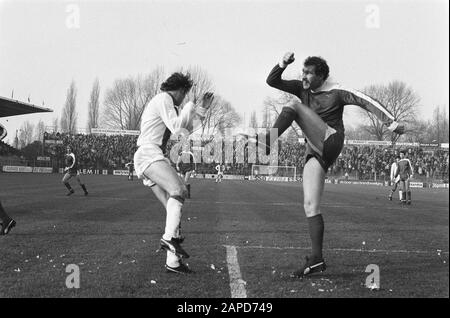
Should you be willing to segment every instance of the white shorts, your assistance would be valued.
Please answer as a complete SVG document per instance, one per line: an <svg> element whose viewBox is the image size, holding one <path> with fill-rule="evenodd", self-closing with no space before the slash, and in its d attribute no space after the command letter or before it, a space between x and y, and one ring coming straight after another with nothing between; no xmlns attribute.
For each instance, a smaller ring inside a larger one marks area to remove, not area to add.
<svg viewBox="0 0 450 318"><path fill-rule="evenodd" d="M156 145L152 144L140 146L134 155L134 164L136 173L139 179L143 179L143 184L150 187L154 186L156 184L144 174L145 170L153 163L157 161L166 161L170 166L170 160L164 156L162 151L160 147Z"/></svg>

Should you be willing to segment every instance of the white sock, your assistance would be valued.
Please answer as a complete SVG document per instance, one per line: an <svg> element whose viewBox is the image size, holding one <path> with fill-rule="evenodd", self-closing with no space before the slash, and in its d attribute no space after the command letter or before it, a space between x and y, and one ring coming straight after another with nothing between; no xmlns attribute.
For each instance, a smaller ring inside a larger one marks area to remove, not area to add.
<svg viewBox="0 0 450 318"><path fill-rule="evenodd" d="M174 253L170 251L167 251L167 253L166 264L171 267L178 267L180 265L179 261L179 257Z"/></svg>
<svg viewBox="0 0 450 318"><path fill-rule="evenodd" d="M179 225L181 220L182 203L175 199L170 197L167 202L166 219L166 223L165 232L163 236L164 240L170 240L174 237L177 237Z"/></svg>
<svg viewBox="0 0 450 318"><path fill-rule="evenodd" d="M402 200L402 192L403 191L399 190L399 200Z"/></svg>

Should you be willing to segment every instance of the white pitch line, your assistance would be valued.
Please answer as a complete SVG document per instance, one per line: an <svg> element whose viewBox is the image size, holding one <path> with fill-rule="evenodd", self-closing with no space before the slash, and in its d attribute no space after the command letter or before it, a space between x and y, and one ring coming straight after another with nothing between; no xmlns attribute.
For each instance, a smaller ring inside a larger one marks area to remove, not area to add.
<svg viewBox="0 0 450 318"><path fill-rule="evenodd" d="M235 246L225 245L226 249L227 259L227 263L230 280L231 298L247 298L245 286L245 282L242 278L238 261L237 256L237 250Z"/></svg>
<svg viewBox="0 0 450 318"><path fill-rule="evenodd" d="M329 249L324 249L324 251L331 251L354 252L377 253L399 253L422 254L449 254L449 251L437 251L439 250L434 251L412 250L394 250L372 249L355 249L347 248L349 249L343 248L333 248ZM310 250L310 247L289 247L263 246L232 246L240 249L268 249L289 250Z"/></svg>

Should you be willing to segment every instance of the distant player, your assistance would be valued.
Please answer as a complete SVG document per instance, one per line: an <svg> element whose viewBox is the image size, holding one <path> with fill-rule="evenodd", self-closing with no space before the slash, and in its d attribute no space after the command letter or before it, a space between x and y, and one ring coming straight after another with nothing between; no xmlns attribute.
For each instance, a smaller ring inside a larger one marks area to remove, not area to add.
<svg viewBox="0 0 450 318"><path fill-rule="evenodd" d="M64 170L65 174L62 180L62 183L66 186L69 191L67 194L67 196L73 195L74 191L71 186L70 187L69 180L73 177L75 177L78 183L82 188L86 197L88 194L85 184L83 184L80 178L78 171L78 163L75 155L72 151L71 147L67 145L66 152L66 165L67 165Z"/></svg>
<svg viewBox="0 0 450 318"><path fill-rule="evenodd" d="M397 188L400 181L400 176L397 174L398 170L398 161L400 160L400 156L398 155L397 155L394 162L392 163L390 173L390 179L392 184L392 188L390 193L389 196L389 200L392 201L393 194L394 194ZM403 190L399 189L399 199L401 202L402 198L402 191Z"/></svg>
<svg viewBox="0 0 450 318"><path fill-rule="evenodd" d="M167 250L165 267L168 272L184 274L192 272L190 268L182 262L182 258L188 258L189 254L181 246L184 240L180 235L180 225L183 206L187 192L186 186L172 166L170 160L164 156L166 152L166 146L171 134L177 135L183 132L187 134L191 133L193 128L193 122L195 118L203 119L213 100L213 93L203 94L202 105L198 106L191 102L186 103L179 112L179 108L193 85L190 76L178 72L173 74L162 83L160 88L162 92L153 97L145 107L142 117L139 136L137 142L138 149L134 155L134 160L136 172L139 178L143 180L144 184L150 187L157 198L166 210L166 221L164 233L160 241L161 250Z"/></svg>
<svg viewBox="0 0 450 318"><path fill-rule="evenodd" d="M127 163L126 162L125 166L128 170L128 179L129 181L133 181L134 165L133 161L131 161Z"/></svg>
<svg viewBox="0 0 450 318"><path fill-rule="evenodd" d="M410 179L414 176L413 169L410 160L406 158L406 151L400 151L400 160L398 161L398 165L397 176L399 176L403 191L401 199L401 203L411 205Z"/></svg>
<svg viewBox="0 0 450 318"><path fill-rule="evenodd" d="M222 182L223 177L224 165L218 164L215 168L217 172L217 176L216 177L215 182L218 183Z"/></svg>
<svg viewBox="0 0 450 318"><path fill-rule="evenodd" d="M1 224L0 235L7 235L16 224L16 221L11 218L6 212L3 207L1 201L0 202L0 218ZM0 141L4 139L7 135L7 131L5 127L0 124Z"/></svg>
<svg viewBox="0 0 450 318"><path fill-rule="evenodd" d="M191 186L189 180L191 177L195 172L195 162L194 155L192 152L188 151L180 151L178 159L176 165L176 169L179 173L186 186L187 190L187 198L190 199L191 197Z"/></svg>

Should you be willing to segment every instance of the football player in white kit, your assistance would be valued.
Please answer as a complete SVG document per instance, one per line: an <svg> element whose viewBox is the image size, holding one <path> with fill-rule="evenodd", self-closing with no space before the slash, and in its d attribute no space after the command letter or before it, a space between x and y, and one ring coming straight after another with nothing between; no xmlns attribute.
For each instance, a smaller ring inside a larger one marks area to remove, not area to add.
<svg viewBox="0 0 450 318"><path fill-rule="evenodd" d="M388 198L389 198L390 201L392 201L392 197L396 190L400 181L400 175L397 175L398 169L398 163L400 159L400 157L401 156L397 155L394 162L392 163L390 173L390 179L392 184L392 188ZM403 190L399 189L399 198L400 202L402 198L402 191Z"/></svg>
<svg viewBox="0 0 450 318"><path fill-rule="evenodd" d="M192 132L195 119L203 119L213 100L213 93L204 93L200 106L190 101L179 111L179 107L190 90L193 84L189 74L174 73L162 83L160 88L162 92L153 97L146 106L142 116L140 132L137 142L138 149L134 155L135 170L139 178L144 180L144 184L150 187L155 195L162 204L166 210L166 220L165 231L160 241L161 250L167 250L167 257L165 267L168 272L181 273L188 273L193 272L182 262L182 258L189 258L188 253L180 246L184 239L180 235L179 231L183 205L187 192L185 184L179 177L166 156L166 144L172 134L188 134Z"/></svg>
<svg viewBox="0 0 450 318"><path fill-rule="evenodd" d="M217 174L215 182L217 183L222 182L223 176L223 174L224 166L219 163L215 168L217 172Z"/></svg>

